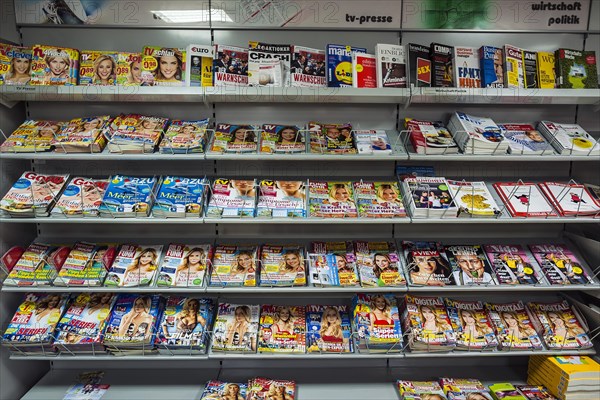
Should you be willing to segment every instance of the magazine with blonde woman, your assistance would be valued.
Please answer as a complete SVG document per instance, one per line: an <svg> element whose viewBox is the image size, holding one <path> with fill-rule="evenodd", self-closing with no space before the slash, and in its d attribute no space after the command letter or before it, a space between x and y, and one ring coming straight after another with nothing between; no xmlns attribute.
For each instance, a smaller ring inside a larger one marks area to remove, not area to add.
<svg viewBox="0 0 600 400"><path fill-rule="evenodd" d="M285 306L263 305L261 309L258 352L305 353L305 333L306 329L305 312L305 307L301 306Z"/></svg>
<svg viewBox="0 0 600 400"><path fill-rule="evenodd" d="M218 245L215 249L211 267L211 271L210 286L256 286L258 248L255 246L238 246Z"/></svg>
<svg viewBox="0 0 600 400"><path fill-rule="evenodd" d="M202 394L201 400L245 400L247 392L247 383L238 383L224 382L213 380L207 382L207 383Z"/></svg>
<svg viewBox="0 0 600 400"><path fill-rule="evenodd" d="M42 45L34 45L32 49L32 64L30 85L77 85L79 72L79 62L80 54L78 50L70 48L65 48Z"/></svg>
<svg viewBox="0 0 600 400"><path fill-rule="evenodd" d="M0 43L0 55L4 57L0 57L0 85L25 85L29 83L30 79L32 59L32 51L30 48L8 45L9 44Z"/></svg>
<svg viewBox="0 0 600 400"><path fill-rule="evenodd" d="M207 333L212 324L214 305L213 299L195 297L177 296L170 296L166 299L165 310L162 315L157 339L159 353L171 354L172 353L180 354L205 353L209 337Z"/></svg>
<svg viewBox="0 0 600 400"><path fill-rule="evenodd" d="M97 85L105 86L110 85L116 85L117 63L117 52L94 51L82 50L80 57L80 61L79 84L84 86Z"/></svg>
<svg viewBox="0 0 600 400"><path fill-rule="evenodd" d="M157 295L146 296L134 294L120 294L114 306L108 321L103 342L108 345L112 345L118 348L136 348L151 349L151 344L156 333L156 322L164 304L161 296Z"/></svg>
<svg viewBox="0 0 600 400"><path fill-rule="evenodd" d="M304 254L304 249L302 246L294 245L276 246L278 245L262 245L260 253L261 255L261 261L260 286L302 286L306 284L306 276Z"/></svg>
<svg viewBox="0 0 600 400"><path fill-rule="evenodd" d="M359 293L353 297L352 304L352 312L353 318L352 322L354 331L357 332L356 344L361 351L374 352L400 352L402 348L402 332L396 298L392 295L388 294L367 294Z"/></svg>
<svg viewBox="0 0 600 400"><path fill-rule="evenodd" d="M445 301L448 314L453 328L457 335L457 349L462 350L497 350L498 342L490 320L489 320L483 303L479 301L459 301L446 298Z"/></svg>
<svg viewBox="0 0 600 400"><path fill-rule="evenodd" d="M218 307L217 315L213 329L212 351L241 352L256 352L256 346L260 307L259 305L245 305L225 303L221 303Z"/></svg>
<svg viewBox="0 0 600 400"><path fill-rule="evenodd" d="M587 333L588 331L587 325L580 313L565 300L561 302L548 303L536 302L531 302L527 304L532 313L534 325L541 334L546 345L550 349L584 349L591 348L593 345Z"/></svg>
<svg viewBox="0 0 600 400"><path fill-rule="evenodd" d="M442 298L438 297L415 296L407 295L403 298L402 306L403 312L402 321L404 330L408 335L410 350L417 351L446 351L454 349L456 345L456 335L452 327Z"/></svg>
<svg viewBox="0 0 600 400"><path fill-rule="evenodd" d="M157 285L162 286L185 287L200 287L204 286L206 273L212 256L212 245L208 244L170 244L161 263L160 269L158 276Z"/></svg>
<svg viewBox="0 0 600 400"><path fill-rule="evenodd" d="M122 244L106 279L105 286L120 286L124 287L143 286L148 286L154 281L163 246L144 246L132 244Z"/></svg>
<svg viewBox="0 0 600 400"><path fill-rule="evenodd" d="M306 347L308 352L325 353L348 353L353 351L353 345L350 339L352 330L347 306L332 306L310 305L306 307L306 320L307 338Z"/></svg>
<svg viewBox="0 0 600 400"><path fill-rule="evenodd" d="M543 347L541 339L533 325L532 317L523 302L519 302L499 304L501 303L485 303L488 317L492 323L501 349L506 351L526 349L542 349Z"/></svg>

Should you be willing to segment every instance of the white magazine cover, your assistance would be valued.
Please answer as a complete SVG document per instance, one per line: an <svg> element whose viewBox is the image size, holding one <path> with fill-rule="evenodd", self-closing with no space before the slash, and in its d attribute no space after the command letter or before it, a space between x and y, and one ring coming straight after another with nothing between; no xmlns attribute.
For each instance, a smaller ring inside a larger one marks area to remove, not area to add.
<svg viewBox="0 0 600 400"><path fill-rule="evenodd" d="M217 178L214 182L212 186L211 196L208 205L206 215L208 217L253 217L255 212L256 188L256 180L248 180Z"/></svg>
<svg viewBox="0 0 600 400"><path fill-rule="evenodd" d="M500 183L494 183L494 187L509 211L512 217L553 217L557 216L555 211L541 191L535 183L527 182L502 182Z"/></svg>
<svg viewBox="0 0 600 400"><path fill-rule="evenodd" d="M569 183L544 182L539 185L545 194L559 211L563 216L578 215L587 215L596 217L600 216L600 205L598 204L584 185Z"/></svg>

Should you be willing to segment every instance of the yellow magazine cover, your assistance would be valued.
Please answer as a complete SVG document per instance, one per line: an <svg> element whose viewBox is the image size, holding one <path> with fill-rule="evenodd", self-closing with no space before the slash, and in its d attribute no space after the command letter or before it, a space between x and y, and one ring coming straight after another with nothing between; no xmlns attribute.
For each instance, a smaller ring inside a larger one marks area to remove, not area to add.
<svg viewBox="0 0 600 400"><path fill-rule="evenodd" d="M143 56L139 53L118 52L117 55L117 85L124 86L139 86L142 82L142 68L141 61Z"/></svg>
<svg viewBox="0 0 600 400"><path fill-rule="evenodd" d="M538 365L549 366L549 369L554 370L558 369L568 376L584 372L595 372L600 374L600 365L593 359L587 356L556 356L552 357L540 356L534 356L530 358L530 365Z"/></svg>
<svg viewBox="0 0 600 400"><path fill-rule="evenodd" d="M537 70L539 87L543 89L551 89L555 88L556 83L555 72L555 57L553 53L549 52L537 52Z"/></svg>

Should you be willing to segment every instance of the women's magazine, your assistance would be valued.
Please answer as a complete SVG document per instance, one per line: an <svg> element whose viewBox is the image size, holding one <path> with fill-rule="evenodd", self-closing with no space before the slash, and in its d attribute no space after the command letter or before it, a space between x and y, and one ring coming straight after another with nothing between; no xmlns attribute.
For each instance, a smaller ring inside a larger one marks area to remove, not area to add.
<svg viewBox="0 0 600 400"><path fill-rule="evenodd" d="M309 181L309 216L320 218L354 218L358 217L358 213L354 197L352 186L352 182L314 181Z"/></svg>
<svg viewBox="0 0 600 400"><path fill-rule="evenodd" d="M0 146L0 152L27 153L34 152L41 152L50 151L57 135L65 128L66 122L43 120L25 120Z"/></svg>
<svg viewBox="0 0 600 400"><path fill-rule="evenodd" d="M260 320L258 342L258 352L287 353L305 353L306 329L305 306L286 306L262 305Z"/></svg>
<svg viewBox="0 0 600 400"><path fill-rule="evenodd" d="M535 329L529 311L521 301L517 302L504 304L492 303L486 303L485 305L489 319L492 323L498 340L500 344L500 349L505 351L531 349L536 350L544 349L542 343Z"/></svg>
<svg viewBox="0 0 600 400"><path fill-rule="evenodd" d="M72 48L56 47L36 44L32 46L32 61L30 85L71 86L77 85L79 74L79 64L80 54L78 50Z"/></svg>
<svg viewBox="0 0 600 400"><path fill-rule="evenodd" d="M564 301L552 303L530 302L527 305L531 311L534 326L541 334L547 348L552 350L579 349L585 349L592 348L593 345L587 333L588 328L581 316L575 309L571 307L567 301L563 300Z"/></svg>
<svg viewBox="0 0 600 400"><path fill-rule="evenodd" d="M213 183L210 197L206 213L206 217L254 217L256 206L256 180L244 180L217 178Z"/></svg>
<svg viewBox="0 0 600 400"><path fill-rule="evenodd" d="M353 186L357 203L359 217L364 218L401 218L406 217L406 211L403 204L399 188L397 182L362 182L354 182Z"/></svg>
<svg viewBox="0 0 600 400"><path fill-rule="evenodd" d="M499 285L534 285L542 283L541 277L541 273L535 260L531 260L528 252L520 245L484 245L483 248L494 272Z"/></svg>
<svg viewBox="0 0 600 400"><path fill-rule="evenodd" d="M139 177L119 175L113 175L109 180L109 184L104 194L99 210L100 216L109 218L128 217L147 217L150 211L153 200L154 201L157 182L157 177Z"/></svg>
<svg viewBox="0 0 600 400"><path fill-rule="evenodd" d="M207 140L207 131L210 119L205 119L201 120L190 121L176 120L172 120L159 145L160 153L171 154L204 153Z"/></svg>
<svg viewBox="0 0 600 400"><path fill-rule="evenodd" d="M167 118L148 116L137 114L120 115L112 120L110 125L108 150L111 152L120 153L150 153L154 152L154 148L158 145L162 135L169 121Z"/></svg>
<svg viewBox="0 0 600 400"><path fill-rule="evenodd" d="M78 286L93 287L102 286L108 272L112 266L118 252L117 246L112 244L93 244L82 242L78 242L73 247L66 260L53 283L54 286Z"/></svg>
<svg viewBox="0 0 600 400"><path fill-rule="evenodd" d="M306 148L304 134L298 126L285 125L263 124L260 139L260 153L269 154L306 153Z"/></svg>
<svg viewBox="0 0 600 400"><path fill-rule="evenodd" d="M402 349L402 331L396 299L392 294L358 294L353 297L352 304L352 323L354 332L359 336L355 340L355 346L359 351L374 352L400 352Z"/></svg>
<svg viewBox="0 0 600 400"><path fill-rule="evenodd" d="M306 286L305 252L304 247L296 245L268 245L266 244L261 246L260 253L260 258L261 262L260 269L260 286Z"/></svg>
<svg viewBox="0 0 600 400"><path fill-rule="evenodd" d="M308 127L310 135L310 152L320 154L357 154L356 144L353 137L351 124L324 124L317 122L309 122Z"/></svg>
<svg viewBox="0 0 600 400"><path fill-rule="evenodd" d="M207 188L210 183L206 178L197 178L170 176L165 176L158 191L152 210L153 216L161 218L178 217L178 218L195 217L203 216L205 198L208 191Z"/></svg>
<svg viewBox="0 0 600 400"><path fill-rule="evenodd" d="M116 52L104 51L81 50L80 55L79 86L90 86L94 85L105 86L111 86L116 85L117 61L117 56Z"/></svg>
<svg viewBox="0 0 600 400"><path fill-rule="evenodd" d="M202 354L206 352L209 338L208 331L212 325L214 312L214 304L212 299L204 298L180 296L170 296L166 298L164 313L162 313L156 342L160 353L173 354L194 354L198 353Z"/></svg>
<svg viewBox="0 0 600 400"><path fill-rule="evenodd" d="M221 399L242 400L246 400L247 388L247 384L241 383L222 382L220 381L212 380L207 382L202 395L201 400L216 400Z"/></svg>
<svg viewBox="0 0 600 400"><path fill-rule="evenodd" d="M59 351L74 352L88 352L104 350L102 343L102 338L107 321L111 311L117 299L117 295L110 293L82 293L73 298L65 313L57 324L55 346Z"/></svg>
<svg viewBox="0 0 600 400"><path fill-rule="evenodd" d="M551 285L584 285L593 282L586 269L570 249L563 245L559 244L538 244L534 245L528 245L534 257L539 264L546 278Z"/></svg>
<svg viewBox="0 0 600 400"><path fill-rule="evenodd" d="M242 286L256 286L257 278L257 270L258 250L256 246L235 246L220 245L216 246L212 262L210 286L215 286L224 287L233 286L237 287Z"/></svg>
<svg viewBox="0 0 600 400"><path fill-rule="evenodd" d="M350 319L347 306L343 305L339 306L310 305L306 306L307 352L320 353L349 353L353 352L353 345L351 339L352 332Z"/></svg>
<svg viewBox="0 0 600 400"><path fill-rule="evenodd" d="M126 244L122 244L105 281L105 286L131 287L140 286L150 286L155 280L163 246L159 245L150 246L146 245Z"/></svg>
<svg viewBox="0 0 600 400"><path fill-rule="evenodd" d="M110 347L114 347L119 350L138 349L148 350L154 348L154 339L157 332L157 324L164 307L164 299L159 295L120 294L113 308L108 321L103 342Z"/></svg>
<svg viewBox="0 0 600 400"><path fill-rule="evenodd" d="M406 282L395 243L391 242L376 242L354 241L354 248L356 256L356 263L362 287L393 286L406 285Z"/></svg>
<svg viewBox="0 0 600 400"><path fill-rule="evenodd" d="M431 286L442 286L455 285L453 274L442 245L437 242L422 242L402 241L404 257L405 269L410 284L414 285Z"/></svg>
<svg viewBox="0 0 600 400"><path fill-rule="evenodd" d="M51 211L51 215L59 215L68 217L72 216L79 217L84 216L97 217L99 214L99 209L106 190L108 186L108 179L96 179L80 177L74 177L67 185Z"/></svg>
<svg viewBox="0 0 600 400"><path fill-rule="evenodd" d="M434 396L433 399L437 400L448 400L447 399L439 383L435 381L414 381L398 380L396 383L400 394L401 400L422 400L426 395L437 396L437 399Z"/></svg>
<svg viewBox="0 0 600 400"><path fill-rule="evenodd" d="M40 243L31 243L11 270L3 283L5 286L50 286L64 263L71 249L66 246L58 246Z"/></svg>
<svg viewBox="0 0 600 400"><path fill-rule="evenodd" d="M171 48L155 46L145 46L142 51L142 67L141 76L142 86L185 86L186 76L187 72L185 63L186 57L186 48Z"/></svg>
<svg viewBox="0 0 600 400"><path fill-rule="evenodd" d="M258 187L258 199L256 217L289 218L301 218L306 217L307 212L306 195L306 181L267 180L261 180Z"/></svg>
<svg viewBox="0 0 600 400"><path fill-rule="evenodd" d="M452 274L457 286L484 285L495 285L496 281L493 277L492 269L481 246L479 245L454 245L445 247L445 251L451 267L453 271Z"/></svg>
<svg viewBox="0 0 600 400"><path fill-rule="evenodd" d="M356 270L356 256L351 242L311 242L308 255L309 269L309 283L315 286L359 286L358 274Z"/></svg>
<svg viewBox="0 0 600 400"><path fill-rule="evenodd" d="M492 396L484 384L480 381L476 379L465 379L445 378L441 378L439 382L443 389L445 395L447 396L448 400L465 400L471 398L475 398L479 400L493 400Z"/></svg>
<svg viewBox="0 0 600 400"><path fill-rule="evenodd" d="M512 217L522 217L526 218L533 217L557 217L558 215L536 184L529 182L502 182L498 183L494 183L493 186L506 206Z"/></svg>
<svg viewBox="0 0 600 400"><path fill-rule="evenodd" d="M215 126L215 133L212 141L211 152L222 153L256 153L258 148L257 137L259 132L261 131L259 126L249 125L236 125L220 123Z"/></svg>
<svg viewBox="0 0 600 400"><path fill-rule="evenodd" d="M76 118L69 121L64 129L57 133L52 144L56 153L98 153L102 151L106 144L106 138L103 133L105 128L107 127L111 118L109 115L90 117Z"/></svg>
<svg viewBox="0 0 600 400"><path fill-rule="evenodd" d="M29 171L23 173L0 201L0 210L7 213L13 217L21 217L48 216L50 209L55 203L55 202L68 179L68 175L51 175L39 174L35 172Z"/></svg>
<svg viewBox="0 0 600 400"><path fill-rule="evenodd" d="M117 57L118 68L117 69L117 86L140 86L142 82L142 65L141 67L142 56L140 53L118 52Z"/></svg>
<svg viewBox="0 0 600 400"><path fill-rule="evenodd" d="M235 352L256 352L257 336L259 321L260 305L247 305L224 303L219 303L217 310L217 314L213 330L212 351Z"/></svg>
<svg viewBox="0 0 600 400"><path fill-rule="evenodd" d="M247 400L281 400L294 400L296 397L296 381L278 380L269 379L260 377L249 380L248 385L248 395Z"/></svg>
<svg viewBox="0 0 600 400"><path fill-rule="evenodd" d="M213 248L211 244L174 244L169 245L161 262L157 282L157 286L182 287L190 287L199 288L204 286L209 263L212 258Z"/></svg>
<svg viewBox="0 0 600 400"><path fill-rule="evenodd" d="M457 349L470 351L473 350L495 350L499 344L490 320L489 320L483 303L479 301L462 301L445 298L447 312L451 322L452 327L457 336Z"/></svg>
<svg viewBox="0 0 600 400"><path fill-rule="evenodd" d="M402 316L403 330L408 334L409 346L412 351L424 351L428 352L437 351L449 351L455 348L456 344L456 334L452 327L451 322L446 310L443 299L439 297L427 297L406 295L403 300L402 305Z"/></svg>

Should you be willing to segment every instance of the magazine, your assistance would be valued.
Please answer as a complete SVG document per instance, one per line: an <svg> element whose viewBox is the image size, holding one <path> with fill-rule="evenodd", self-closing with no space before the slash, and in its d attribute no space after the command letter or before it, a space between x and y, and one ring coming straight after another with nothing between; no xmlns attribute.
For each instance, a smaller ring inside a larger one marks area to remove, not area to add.
<svg viewBox="0 0 600 400"><path fill-rule="evenodd" d="M304 247L296 245L286 245L282 246L272 245L262 245L260 251L261 262L260 267L260 286L302 286L306 285L306 273L305 266Z"/></svg>
<svg viewBox="0 0 600 400"><path fill-rule="evenodd" d="M53 147L53 143L56 138L65 127L67 123L63 122L44 120L25 120L0 146L0 152L23 153L32 153L50 151Z"/></svg>
<svg viewBox="0 0 600 400"><path fill-rule="evenodd" d="M552 52L547 52L537 51L537 80L539 84L539 88L546 89L554 89L557 83L556 81L555 58L555 54Z"/></svg>
<svg viewBox="0 0 600 400"><path fill-rule="evenodd" d="M196 178L186 177L166 176L163 179L154 204L152 208L152 216L165 218L172 217L199 217L203 215L205 198L207 191L207 186L211 183L205 178Z"/></svg>
<svg viewBox="0 0 600 400"><path fill-rule="evenodd" d="M414 381L398 380L396 383L402 400L422 400L426 395L437 396L438 398L434 400L447 400L441 387L436 381Z"/></svg>
<svg viewBox="0 0 600 400"><path fill-rule="evenodd" d="M593 345L587 333L588 329L581 317L574 308L571 307L567 301L563 301L554 303L531 302L527 305L532 312L534 325L542 335L546 347L551 350L580 349L592 348Z"/></svg>
<svg viewBox="0 0 600 400"><path fill-rule="evenodd" d="M53 294L28 293L18 308L10 321L2 338L3 341L12 346L20 347L20 345L33 346L31 350L36 349L39 345L41 349L46 347L45 345L52 342L54 330L62 315L65 309L69 294Z"/></svg>
<svg viewBox="0 0 600 400"><path fill-rule="evenodd" d="M519 302L503 304L489 303L485 304L489 320L491 321L500 345L501 350L507 351L528 349L539 350L543 349L542 342L535 329L528 310L520 300Z"/></svg>
<svg viewBox="0 0 600 400"><path fill-rule="evenodd" d="M68 175L51 175L39 174L35 172L29 171L23 173L19 179L13 184L9 190L0 201L0 209L15 217L24 216L22 217L48 216L49 209L53 206L68 178Z"/></svg>
<svg viewBox="0 0 600 400"><path fill-rule="evenodd" d="M172 120L159 146L160 153L171 154L204 153L207 140L207 130L209 123L209 119L190 121L178 120Z"/></svg>
<svg viewBox="0 0 600 400"><path fill-rule="evenodd" d="M57 133L52 143L57 153L71 153L76 152L97 153L102 151L106 144L106 138L103 133L110 120L110 116L109 115L98 116L82 118L76 118L69 121L63 130Z"/></svg>
<svg viewBox="0 0 600 400"><path fill-rule="evenodd" d="M476 181L470 182L464 181L446 180L452 196L455 200L455 205L459 208L458 212L458 216L477 217L497 217L501 215L501 212L484 181Z"/></svg>
<svg viewBox="0 0 600 400"><path fill-rule="evenodd" d="M138 286L150 286L155 280L163 246L159 245L150 246L146 245L124 244L120 246L119 251L105 280L105 286L131 287Z"/></svg>
<svg viewBox="0 0 600 400"><path fill-rule="evenodd" d="M327 182L321 181L309 181L309 216L320 218L356 218L358 215L352 187L352 182L337 182L331 181Z"/></svg>
<svg viewBox="0 0 600 400"><path fill-rule="evenodd" d="M147 217L150 211L152 203L155 197L155 188L157 184L157 177L139 177L119 175L113 175L109 180L108 186L105 192L99 210L100 217L114 218L123 217Z"/></svg>
<svg viewBox="0 0 600 400"><path fill-rule="evenodd" d="M354 247L356 258L356 263L362 287L391 286L406 285L406 283L395 244L392 242L378 242L354 241Z"/></svg>
<svg viewBox="0 0 600 400"><path fill-rule="evenodd" d="M145 116L138 114L129 114L127 115L121 115L113 119L110 125L109 141L108 148L110 152L121 153L152 153L159 142L168 122L168 118L149 116Z"/></svg>
<svg viewBox="0 0 600 400"><path fill-rule="evenodd" d="M329 44L326 46L327 58L327 87L353 87L352 61L352 54L357 53L365 53L367 52L366 48L355 47L346 45Z"/></svg>
<svg viewBox="0 0 600 400"><path fill-rule="evenodd" d="M214 78L214 86L248 86L248 49L246 48L217 44L215 45L213 66Z"/></svg>
<svg viewBox="0 0 600 400"><path fill-rule="evenodd" d="M253 41L250 40L248 54L248 86L267 86L286 87L290 86L290 75L292 52L291 46L286 44L271 44ZM268 68L273 65L277 68Z"/></svg>
<svg viewBox="0 0 600 400"><path fill-rule="evenodd" d="M447 396L448 400L465 400L471 398L482 400L493 400L492 396L484 384L480 381L476 379L465 379L445 378L441 378L439 382L443 389L445 395Z"/></svg>
<svg viewBox="0 0 600 400"><path fill-rule="evenodd" d="M508 153L515 154L525 154L529 155L534 154L554 154L552 147L536 129L531 124L522 124L506 123L498 125L502 132L503 136L507 139L509 146Z"/></svg>
<svg viewBox="0 0 600 400"><path fill-rule="evenodd" d="M325 52L321 50L293 45L291 48L292 57L291 66L291 86L296 87L327 87L326 75Z"/></svg>
<svg viewBox="0 0 600 400"><path fill-rule="evenodd" d="M79 64L80 54L78 50L70 48L57 47L42 45L32 45L32 55L31 76L30 85L49 85L72 86L77 85L79 76ZM54 61L54 68L51 68L52 61Z"/></svg>
<svg viewBox="0 0 600 400"><path fill-rule="evenodd" d="M159 352L164 349L166 354L181 353L187 354L200 353L205 353L207 346L209 337L207 331L211 328L214 311L213 299L181 296L169 296L166 300L164 312L162 313L157 338L157 344L159 347Z"/></svg>
<svg viewBox="0 0 600 400"><path fill-rule="evenodd" d="M257 276L257 253L258 251L256 246L237 246L217 245L215 249L212 264L210 286L218 286L222 287L235 286L256 286Z"/></svg>
<svg viewBox="0 0 600 400"><path fill-rule="evenodd" d="M78 242L73 247L66 260L53 283L56 286L81 286L90 287L101 286L116 256L117 252L116 246L103 244L94 244L82 242Z"/></svg>
<svg viewBox="0 0 600 400"><path fill-rule="evenodd" d="M443 299L438 297L429 297L406 295L403 300L402 309L402 317L403 329L408 335L409 345L412 351L445 351L452 350L456 344L456 334L453 329L445 307Z"/></svg>
<svg viewBox="0 0 600 400"><path fill-rule="evenodd" d="M142 52L142 69L141 74L142 86L185 86L187 72L185 63L186 57L186 48L173 48L145 46Z"/></svg>
<svg viewBox="0 0 600 400"><path fill-rule="evenodd" d="M212 351L237 352L256 352L257 336L259 321L260 305L242 305L226 303L219 303L217 310L217 314L213 330Z"/></svg>
<svg viewBox="0 0 600 400"><path fill-rule="evenodd" d="M118 64L117 71L117 85L122 86L140 86L142 83L142 64L141 66L142 59L142 55L139 53L117 52L117 59Z"/></svg>
<svg viewBox="0 0 600 400"><path fill-rule="evenodd" d="M481 75L479 53L477 48L471 47L457 47L459 46L453 48L454 77L454 83L456 87L463 88L481 88Z"/></svg>
<svg viewBox="0 0 600 400"><path fill-rule="evenodd" d="M542 191L547 198L562 216L591 216L596 217L600 216L600 205L596 202L591 194L584 185L573 183L544 182L539 184Z"/></svg>
<svg viewBox="0 0 600 400"><path fill-rule="evenodd" d="M354 182L353 187L357 201L359 218L401 218L406 217L406 212L402 201L402 197L399 190L397 182Z"/></svg>
<svg viewBox="0 0 600 400"><path fill-rule="evenodd" d="M458 209L455 203L454 198L449 188L446 179L442 177L422 177L418 176L405 178L402 184L404 194L404 198L408 198L407 207L412 216L418 218L422 218L437 217L441 218L446 216L451 217L456 216Z"/></svg>
<svg viewBox="0 0 600 400"><path fill-rule="evenodd" d="M452 72L454 68L458 69L458 66L454 65L453 58L454 48L448 45L436 43L431 43L429 50L429 57L431 61L432 81L432 87L452 87L459 86L454 80L454 75Z"/></svg>
<svg viewBox="0 0 600 400"><path fill-rule="evenodd" d="M432 64L429 53L430 47L412 43L408 43L409 72L410 75L409 80L409 84L414 87L431 87L432 75Z"/></svg>
<svg viewBox="0 0 600 400"><path fill-rule="evenodd" d="M377 88L378 83L377 76L377 57L372 54L360 53L354 52L352 55L352 69L353 79L352 83L354 88Z"/></svg>
<svg viewBox="0 0 600 400"><path fill-rule="evenodd" d="M358 286L359 280L356 268L356 256L351 242L311 242L308 256L309 268L309 282L315 286Z"/></svg>
<svg viewBox="0 0 600 400"><path fill-rule="evenodd" d="M31 243L10 271L3 284L7 286L49 286L56 277L59 270L68 255L70 248L40 243Z"/></svg>
<svg viewBox="0 0 600 400"><path fill-rule="evenodd" d="M263 124L260 139L260 152L268 154L281 153L306 153L306 147L304 133L296 126L286 125Z"/></svg>
<svg viewBox="0 0 600 400"><path fill-rule="evenodd" d="M352 133L356 143L358 154L377 155L391 155L393 151L386 130L353 130Z"/></svg>
<svg viewBox="0 0 600 400"><path fill-rule="evenodd" d="M525 88L524 79L523 52L521 48L510 45L504 45L505 83L505 87L510 88Z"/></svg>
<svg viewBox="0 0 600 400"><path fill-rule="evenodd" d="M293 381L268 379L259 377L252 379L248 382L248 400L269 400L273 399L294 400L296 397L296 383Z"/></svg>
<svg viewBox="0 0 600 400"><path fill-rule="evenodd" d="M409 283L413 285L436 286L440 286L455 285L454 279L451 268L442 245L437 242L420 242L402 241L405 265L405 269Z"/></svg>
<svg viewBox="0 0 600 400"><path fill-rule="evenodd" d="M202 395L201 400L210 400L225 399L227 395L231 400L241 400L246 399L247 389L247 384L243 383L236 383L224 382L213 380L207 382Z"/></svg>
<svg viewBox="0 0 600 400"><path fill-rule="evenodd" d="M365 350L368 352L400 352L402 349L402 331L396 299L392 294L358 294L353 297L352 304L352 320L354 332L357 332L358 337L354 340L358 350Z"/></svg>
<svg viewBox="0 0 600 400"><path fill-rule="evenodd" d="M79 81L78 85L83 86L90 86L94 85L103 86L114 86L117 82L116 76L117 72L117 55L115 52L105 51L99 51L83 50L80 52L79 77Z"/></svg>
<svg viewBox="0 0 600 400"><path fill-rule="evenodd" d="M382 44L378 43L375 47L375 51L377 58L377 87L382 88L386 87L397 88L407 88L407 84L406 51L405 46L390 44Z"/></svg>
<svg viewBox="0 0 600 400"><path fill-rule="evenodd" d="M308 353L349 353L353 352L353 345L351 339L352 330L347 305L338 306L308 305L306 308L306 318L307 340L306 347Z"/></svg>
<svg viewBox="0 0 600 400"><path fill-rule="evenodd" d="M308 128L310 135L310 152L320 154L356 154L358 153L352 132L352 125L348 123L344 124L323 124L319 122L310 122Z"/></svg>
<svg viewBox="0 0 600 400"><path fill-rule="evenodd" d="M417 154L454 154L458 153L458 147L451 134L441 121L428 121L409 118L405 118L405 127L408 131L410 141L414 149Z"/></svg>
<svg viewBox="0 0 600 400"><path fill-rule="evenodd" d="M445 247L446 254L453 272L452 273L454 280L458 286L481 285L495 285L496 282L492 275L492 269L480 245L453 245Z"/></svg>
<svg viewBox="0 0 600 400"><path fill-rule="evenodd" d="M479 50L479 54L481 69L481 87L485 88L489 87L496 88L504 88L504 62L503 49L490 46L482 46Z"/></svg>
<svg viewBox="0 0 600 400"><path fill-rule="evenodd" d="M224 153L257 153L257 138L258 134L261 130L259 126L249 125L236 125L221 123L216 125L211 147L211 152Z"/></svg>
<svg viewBox="0 0 600 400"><path fill-rule="evenodd" d="M157 286L184 287L188 287L199 288L204 286L206 276L209 263L212 258L213 245L207 244L170 244L166 251L158 273Z"/></svg>
<svg viewBox="0 0 600 400"><path fill-rule="evenodd" d="M552 396L544 386L534 385L514 385L518 390L526 399L531 400L558 400L556 397Z"/></svg>
<svg viewBox="0 0 600 400"><path fill-rule="evenodd" d="M557 214L539 188L534 182L506 182L494 183L493 185L502 200L505 204L512 217L555 217L559 215Z"/></svg>
<svg viewBox="0 0 600 400"><path fill-rule="evenodd" d="M463 301L453 300L446 298L445 300L447 312L454 330L457 336L457 349L462 350L495 350L499 343L496 337L491 323L488 318L484 305L481 301Z"/></svg>
<svg viewBox="0 0 600 400"><path fill-rule="evenodd" d="M31 48L15 46L3 43L0 43L0 72L0 85L27 85L31 78L31 68L32 52Z"/></svg>
<svg viewBox="0 0 600 400"><path fill-rule="evenodd" d="M154 339L157 332L156 326L164 307L164 299L159 295L120 294L113 308L107 323L107 326L104 337L104 343L108 346L113 346L118 349L137 348L148 349L153 348Z"/></svg>
<svg viewBox="0 0 600 400"><path fill-rule="evenodd" d="M540 121L537 126L538 130L544 137L554 148L558 154L583 155L600 155L600 145L595 138L579 125L575 124L558 123L549 121Z"/></svg>
<svg viewBox="0 0 600 400"><path fill-rule="evenodd" d="M117 295L110 293L81 293L74 298L68 306L67 310L58 323L56 329L57 331L55 344L60 352L64 349L68 352L95 351L104 349L102 342L102 338L107 320L114 305L117 299Z"/></svg>
<svg viewBox="0 0 600 400"><path fill-rule="evenodd" d="M490 117L482 117L466 114L462 112L454 112L451 116L448 127L458 145L464 153L475 154L506 154L509 147L508 141L504 137L501 130L495 122Z"/></svg>
<svg viewBox="0 0 600 400"><path fill-rule="evenodd" d="M104 375L104 372L98 371L86 372L79 374L76 383L70 386L62 400L100 400L109 389L110 385L100 383Z"/></svg>
<svg viewBox="0 0 600 400"><path fill-rule="evenodd" d="M208 87L213 86L213 70L214 46L210 45L189 44L186 49L186 58L185 62L186 66L186 73L185 86L192 87Z"/></svg>
<svg viewBox="0 0 600 400"><path fill-rule="evenodd" d="M305 181L263 180L259 184L257 209L256 216L259 217L285 218L301 218L306 217L307 212Z"/></svg>
<svg viewBox="0 0 600 400"><path fill-rule="evenodd" d="M528 245L535 259L540 266L546 278L551 285L570 285L568 284L583 285L588 284L593 282L586 269L570 249L563 245L559 244L539 244L535 245Z"/></svg>
<svg viewBox="0 0 600 400"><path fill-rule="evenodd" d="M206 217L253 217L255 213L256 203L256 180L243 180L218 178L213 181L212 190L206 213Z"/></svg>
<svg viewBox="0 0 600 400"><path fill-rule="evenodd" d="M538 267L534 260L530 260L529 255L521 245L500 245L495 244L491 245L484 245L483 247L495 275L499 285L535 285L541 283L540 274L538 271Z"/></svg>
<svg viewBox="0 0 600 400"><path fill-rule="evenodd" d="M290 353L305 353L306 348L305 344L306 338L306 319L304 306L286 306L262 305L259 330L258 348L258 352Z"/></svg>
<svg viewBox="0 0 600 400"><path fill-rule="evenodd" d="M73 216L76 217L97 217L99 214L99 209L106 190L108 186L108 179L96 179L81 177L74 177L66 186L55 205L51 211L51 215L61 215L67 217Z"/></svg>

